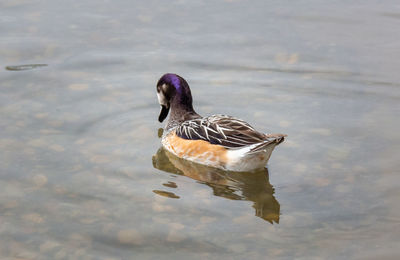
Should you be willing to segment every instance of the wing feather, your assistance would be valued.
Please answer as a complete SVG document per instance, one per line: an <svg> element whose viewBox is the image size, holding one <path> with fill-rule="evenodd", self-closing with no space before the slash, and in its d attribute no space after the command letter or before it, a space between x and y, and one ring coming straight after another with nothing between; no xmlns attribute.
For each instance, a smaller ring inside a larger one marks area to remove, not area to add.
<svg viewBox="0 0 400 260"><path fill-rule="evenodd" d="M227 148L239 148L262 142L268 139L266 135L257 131L247 123L239 119L233 117L222 115L209 116L211 117L194 119L186 121L177 127L176 134L182 138L194 140L204 140L214 144L219 144Z"/></svg>

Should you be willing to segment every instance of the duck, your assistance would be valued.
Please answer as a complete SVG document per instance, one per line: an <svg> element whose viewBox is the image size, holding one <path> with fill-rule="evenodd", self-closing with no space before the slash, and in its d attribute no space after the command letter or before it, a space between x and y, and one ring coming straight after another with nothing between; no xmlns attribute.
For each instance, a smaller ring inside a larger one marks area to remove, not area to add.
<svg viewBox="0 0 400 260"><path fill-rule="evenodd" d="M248 172L264 168L266 165L275 147L284 141L286 134L267 134L259 132L246 122L233 116L219 114L203 117L194 111L193 104L193 100L189 85L183 77L173 73L166 73L158 81L156 87L158 101L161 107L158 120L161 124L168 117L161 139L162 146L171 153L180 158L211 167L228 171L243 172Z"/></svg>

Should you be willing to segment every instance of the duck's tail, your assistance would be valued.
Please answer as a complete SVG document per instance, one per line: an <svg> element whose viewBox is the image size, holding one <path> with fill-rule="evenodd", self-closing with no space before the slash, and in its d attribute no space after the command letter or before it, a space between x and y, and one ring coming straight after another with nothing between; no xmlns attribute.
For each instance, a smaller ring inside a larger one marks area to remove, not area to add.
<svg viewBox="0 0 400 260"><path fill-rule="evenodd" d="M273 149L275 146L283 142L285 138L288 135L282 134L268 134L267 136L266 134L266 139L262 142L253 146L246 154L252 154L260 152L264 152L267 150L271 150L272 153L271 147Z"/></svg>

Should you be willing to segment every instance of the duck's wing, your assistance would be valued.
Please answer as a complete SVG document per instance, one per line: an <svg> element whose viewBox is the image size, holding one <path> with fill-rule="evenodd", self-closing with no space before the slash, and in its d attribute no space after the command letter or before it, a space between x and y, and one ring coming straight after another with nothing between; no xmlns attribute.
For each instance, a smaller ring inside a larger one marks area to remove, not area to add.
<svg viewBox="0 0 400 260"><path fill-rule="evenodd" d="M268 141L269 136L255 130L254 128L244 121L230 116L220 115L217 115L208 117L189 120L178 126L175 133L181 138L193 140L204 140L209 142L212 144L216 144L221 145L227 148L239 148Z"/></svg>

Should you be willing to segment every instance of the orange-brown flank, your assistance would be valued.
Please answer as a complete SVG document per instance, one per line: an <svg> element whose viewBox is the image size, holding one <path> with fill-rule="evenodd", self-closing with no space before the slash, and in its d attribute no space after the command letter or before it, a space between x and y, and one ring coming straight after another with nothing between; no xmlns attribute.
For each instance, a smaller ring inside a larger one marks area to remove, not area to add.
<svg viewBox="0 0 400 260"><path fill-rule="evenodd" d="M167 149L168 149L179 157L203 163L217 166L218 165L224 166L227 162L227 149L219 145L215 145L203 140L190 140L181 138L177 136L174 131L165 137L164 143Z"/></svg>

